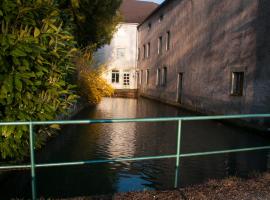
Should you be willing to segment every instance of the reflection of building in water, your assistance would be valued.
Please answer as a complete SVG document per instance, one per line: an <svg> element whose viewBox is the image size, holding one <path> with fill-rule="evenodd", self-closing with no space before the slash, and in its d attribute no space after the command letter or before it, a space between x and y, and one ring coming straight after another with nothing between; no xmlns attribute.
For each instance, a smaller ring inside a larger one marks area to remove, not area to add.
<svg viewBox="0 0 270 200"><path fill-rule="evenodd" d="M114 158L122 157L127 156L135 156L136 136L136 123L111 123L109 124L105 124L101 127L107 130L103 131L110 134L105 135L99 139L103 144L105 140L108 155L109 157ZM109 98L105 98L98 106L98 113L102 113L102 116L106 115L106 118L136 118L136 107L137 102L136 99L114 99L112 102Z"/></svg>

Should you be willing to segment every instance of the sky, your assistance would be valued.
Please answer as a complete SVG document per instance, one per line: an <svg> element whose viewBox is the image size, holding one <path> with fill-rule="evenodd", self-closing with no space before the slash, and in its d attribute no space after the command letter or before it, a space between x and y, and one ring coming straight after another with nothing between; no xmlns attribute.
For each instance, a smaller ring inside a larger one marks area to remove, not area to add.
<svg viewBox="0 0 270 200"><path fill-rule="evenodd" d="M142 1L147 1L154 2L159 4L163 2L165 0L144 0Z"/></svg>

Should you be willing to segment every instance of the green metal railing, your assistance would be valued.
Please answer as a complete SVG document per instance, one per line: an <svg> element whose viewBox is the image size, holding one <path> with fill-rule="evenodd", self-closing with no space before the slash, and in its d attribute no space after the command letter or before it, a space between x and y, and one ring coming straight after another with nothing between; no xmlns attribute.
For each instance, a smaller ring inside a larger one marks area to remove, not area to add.
<svg viewBox="0 0 270 200"><path fill-rule="evenodd" d="M178 183L180 158L187 157L202 156L219 154L250 151L270 149L270 146L253 147L245 148L234 149L215 151L202 152L192 153L187 153L183 154L180 152L181 142L181 136L182 122L187 121L212 120L238 119L249 118L270 118L270 114L249 114L247 115L237 115L215 116L205 116L183 117L176 117L156 118L134 119L110 119L88 120L79 120L57 121L43 121L21 122L4 122L0 123L0 126L13 126L28 125L29 129L30 151L30 155L31 163L26 165L22 165L0 166L0 170L25 169L31 169L31 173L32 195L32 199L36 199L37 196L36 191L36 178L35 169L38 168L52 167L63 166L71 166L91 164L104 163L120 162L129 161L133 161L152 160L161 159L176 158L175 175L175 179L174 188L178 187ZM101 160L92 160L71 162L53 163L39 164L35 163L34 144L35 135L33 129L34 126L39 125L51 125L56 124L60 125L71 124L86 124L109 123L119 123L142 122L171 122L173 121L178 122L177 141L177 145L176 154L168 155L153 156L135 157L128 157L111 159Z"/></svg>

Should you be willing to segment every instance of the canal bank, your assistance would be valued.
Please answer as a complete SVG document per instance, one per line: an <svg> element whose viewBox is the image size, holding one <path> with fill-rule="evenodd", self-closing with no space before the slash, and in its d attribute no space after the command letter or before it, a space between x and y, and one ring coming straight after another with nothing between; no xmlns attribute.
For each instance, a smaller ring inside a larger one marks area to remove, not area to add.
<svg viewBox="0 0 270 200"><path fill-rule="evenodd" d="M258 133L265 135L270 135L270 120L268 119L230 119L226 120L222 120L223 123L225 123L238 126L242 128L245 128L250 129L255 131ZM195 107L189 106L185 104L181 104L177 102L171 101L167 99L164 99L160 97L151 96L151 95L144 93L138 92L138 96L144 98L145 98L163 103L172 106L192 112L196 113L198 115L205 115L209 116L213 115L224 115L224 114L216 112L212 112L202 109L199 107ZM237 113L240 114L242 113Z"/></svg>

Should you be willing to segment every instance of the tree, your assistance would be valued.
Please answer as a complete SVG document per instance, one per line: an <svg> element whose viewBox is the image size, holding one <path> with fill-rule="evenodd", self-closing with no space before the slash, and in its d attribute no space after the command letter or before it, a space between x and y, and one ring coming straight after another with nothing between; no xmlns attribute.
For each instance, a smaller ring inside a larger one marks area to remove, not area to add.
<svg viewBox="0 0 270 200"><path fill-rule="evenodd" d="M74 34L78 43L80 47L92 46L96 47L92 50L99 48L105 44L109 43L118 24L121 18L118 8L120 7L122 0L69 0L60 0L59 7L64 10L68 19L72 18L74 25Z"/></svg>
<svg viewBox="0 0 270 200"><path fill-rule="evenodd" d="M0 114L1 121L30 121L36 120L41 121L52 120L68 111L70 107L77 99L75 87L71 82L75 67L73 61L77 54L78 47L90 49L91 54L97 48L109 42L112 36L119 19L119 15L117 10L121 2L120 0L13 0L0 0ZM0 126L0 153L2 158L14 158L21 159L28 153L28 127L24 126ZM36 146L40 146L44 141L51 128L43 127L36 130ZM91 80L88 84L95 84Z"/></svg>

